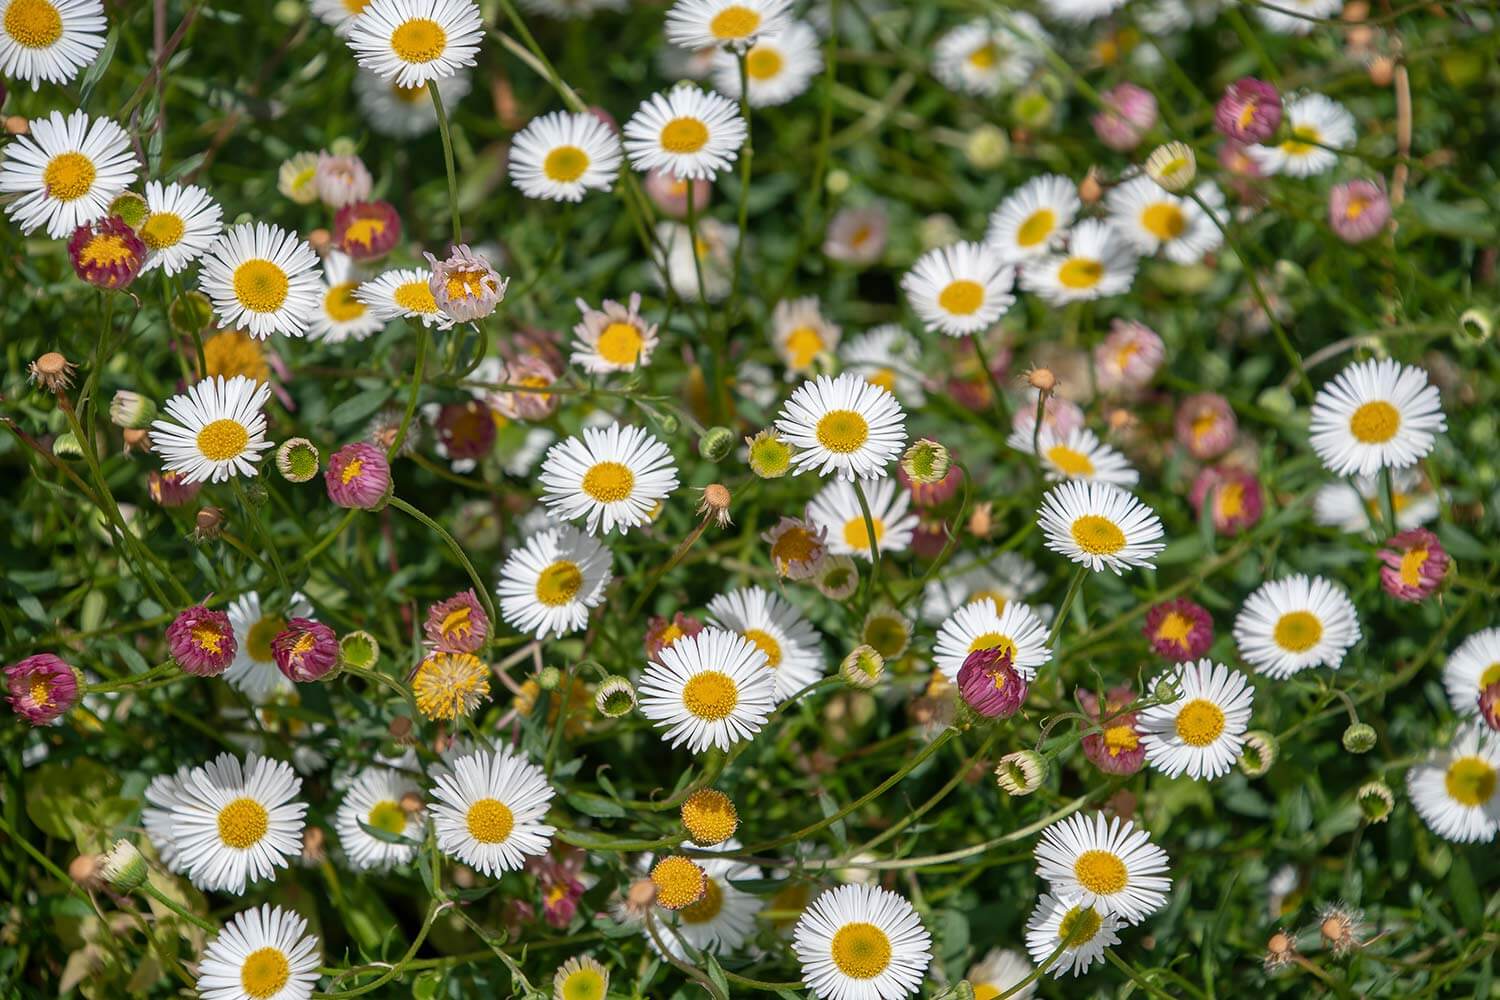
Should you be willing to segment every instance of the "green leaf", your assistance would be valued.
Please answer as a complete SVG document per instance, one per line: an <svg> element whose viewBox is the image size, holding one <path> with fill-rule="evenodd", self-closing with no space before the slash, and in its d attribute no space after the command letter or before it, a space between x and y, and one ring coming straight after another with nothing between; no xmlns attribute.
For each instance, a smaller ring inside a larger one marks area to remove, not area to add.
<svg viewBox="0 0 1500 1000"><path fill-rule="evenodd" d="M119 39L119 26L115 25L108 34L104 45L99 54L83 75L80 85L79 107L87 107L91 96L97 84L112 61Z"/></svg>
<svg viewBox="0 0 1500 1000"><path fill-rule="evenodd" d="M582 813L597 818L618 818L626 815L624 808L613 800L595 793L577 790L570 790L564 794L569 804Z"/></svg>
<svg viewBox="0 0 1500 1000"><path fill-rule="evenodd" d="M1475 877L1467 858L1462 852L1455 852L1453 862L1448 874L1448 882L1455 907L1463 923L1471 932L1478 933L1481 929L1483 922L1483 908L1476 887Z"/></svg>
<svg viewBox="0 0 1500 1000"><path fill-rule="evenodd" d="M333 409L328 416L330 422L340 428L347 428L366 420L382 407L391 397L394 390L389 386L382 386L363 391L345 400Z"/></svg>

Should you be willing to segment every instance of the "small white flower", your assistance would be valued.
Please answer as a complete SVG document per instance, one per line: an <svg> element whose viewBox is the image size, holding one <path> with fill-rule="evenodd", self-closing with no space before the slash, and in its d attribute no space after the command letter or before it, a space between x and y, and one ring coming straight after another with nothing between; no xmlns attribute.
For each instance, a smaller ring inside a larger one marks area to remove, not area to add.
<svg viewBox="0 0 1500 1000"><path fill-rule="evenodd" d="M1111 914L1102 914L1093 906L1065 904L1050 893L1043 893L1028 921L1026 932L1027 946L1033 961L1039 965L1046 962L1065 944L1049 971L1054 978L1061 978L1064 974L1081 975L1103 958L1104 949L1119 944L1119 919Z"/></svg>
<svg viewBox="0 0 1500 1000"><path fill-rule="evenodd" d="M433 792L434 802L430 810L438 847L443 853L492 878L522 868L527 858L546 854L556 828L542 822L555 792L541 769L503 745L496 751L480 751L452 760L449 771L437 777Z"/></svg>
<svg viewBox="0 0 1500 1000"><path fill-rule="evenodd" d="M361 66L404 87L415 87L453 76L463 67L474 65L484 30L484 23L477 5L471 0L371 0L349 26L346 41Z"/></svg>
<svg viewBox="0 0 1500 1000"><path fill-rule="evenodd" d="M454 320L442 312L431 289L432 272L426 268L398 268L383 273L375 279L361 283L353 293L356 300L368 306L376 317L386 322L396 319L418 319L424 326L441 330L450 329L454 324Z"/></svg>
<svg viewBox="0 0 1500 1000"><path fill-rule="evenodd" d="M969 655L981 649L999 649L1010 654L1013 669L1029 682L1036 677L1037 669L1051 659L1053 653L1047 645L1047 629L1031 607L1017 601L1007 602L1001 611L992 600L979 599L959 607L946 619L938 630L934 652L934 662L941 674L951 683L956 684L960 670Z"/></svg>
<svg viewBox="0 0 1500 1000"><path fill-rule="evenodd" d="M185 394L172 397L165 404L166 416L151 423L152 449L162 456L164 468L181 474L185 483L222 482L236 475L254 477L261 453L274 446L266 437L267 422L262 410L270 395L269 386L239 374L227 381L221 376L195 383Z"/></svg>
<svg viewBox="0 0 1500 1000"><path fill-rule="evenodd" d="M777 417L776 427L797 450L793 458L793 470L797 475L810 469L825 477L831 474L841 479L874 479L885 475L889 464L897 458L906 444L905 411L890 392L849 372L834 377L822 376L802 383L790 396Z"/></svg>
<svg viewBox="0 0 1500 1000"><path fill-rule="evenodd" d="M707 606L711 624L739 634L749 640L765 654L768 666L774 677L776 702L784 701L821 677L827 669L819 634L810 622L787 599L758 587L746 587L715 596Z"/></svg>
<svg viewBox="0 0 1500 1000"><path fill-rule="evenodd" d="M319 977L319 940L316 935L308 934L306 921L294 912L266 904L236 914L206 947L198 967L196 986L201 1000L309 1000Z"/></svg>
<svg viewBox="0 0 1500 1000"><path fill-rule="evenodd" d="M42 81L62 85L70 83L79 70L93 62L103 47L108 25L101 0L0 0L0 77L29 81L36 91Z"/></svg>
<svg viewBox="0 0 1500 1000"><path fill-rule="evenodd" d="M425 85L405 86L360 67L354 82L355 94L364 117L376 133L400 139L413 138L433 131L438 125L436 110ZM452 116L457 105L472 88L468 71L460 71L454 75L441 78L437 83L446 113Z"/></svg>
<svg viewBox="0 0 1500 1000"><path fill-rule="evenodd" d="M1326 579L1299 574L1263 584L1247 598L1235 620L1233 634L1241 656L1260 673L1283 679L1310 667L1323 666L1338 670L1346 653L1362 637L1355 609L1345 591Z"/></svg>
<svg viewBox="0 0 1500 1000"><path fill-rule="evenodd" d="M334 825L342 848L352 867L358 871L384 871L413 859L419 850L426 822L423 810L408 812L402 800L408 796L421 796L421 790L416 783L398 771L378 766L360 774L349 788L335 815ZM365 830L361 824L406 839L398 843L379 838Z"/></svg>
<svg viewBox="0 0 1500 1000"><path fill-rule="evenodd" d="M1054 482L1066 479L1094 481L1128 487L1136 485L1139 476L1122 453L1097 439L1093 432L1083 428L1076 428L1064 436L1044 427L1038 441L1038 453L1048 480Z"/></svg>
<svg viewBox="0 0 1500 1000"><path fill-rule="evenodd" d="M1478 724L1471 723L1462 728L1447 749L1433 754L1428 761L1411 768L1406 775L1407 790L1414 806L1426 825L1444 839L1460 843L1490 843L1500 831L1500 741L1493 732Z"/></svg>
<svg viewBox="0 0 1500 1000"><path fill-rule="evenodd" d="M512 626L539 639L557 637L582 629L587 623L589 611L601 603L611 577L611 552L597 541L568 524L530 535L523 546L510 553L501 569L498 589L501 617Z"/></svg>
<svg viewBox="0 0 1500 1000"><path fill-rule="evenodd" d="M747 127L733 102L718 94L707 93L690 84L682 84L665 93L657 93L648 98L624 126L624 146L631 165L642 173L658 168L681 180L713 179L719 172L730 168L746 138Z"/></svg>
<svg viewBox="0 0 1500 1000"><path fill-rule="evenodd" d="M303 784L290 765L249 754L243 763L232 754L226 753L188 773L176 790L169 813L170 832L181 868L199 887L241 896L249 884L273 877L277 867L287 867L289 858L300 855L307 804L294 801Z"/></svg>
<svg viewBox="0 0 1500 1000"><path fill-rule="evenodd" d="M1265 175L1285 174L1294 177L1305 177L1326 172L1336 165L1339 151L1353 146L1356 139L1356 128L1354 116L1341 104L1321 94L1309 94L1287 103L1283 128L1290 136L1275 146L1251 145L1246 151Z"/></svg>
<svg viewBox="0 0 1500 1000"><path fill-rule="evenodd" d="M838 353L847 371L888 392L907 406L921 406L925 400L920 345L915 337L899 324L884 324L844 342Z"/></svg>
<svg viewBox="0 0 1500 1000"><path fill-rule="evenodd" d="M651 520L655 507L678 487L676 467L668 447L642 428L615 423L604 429L584 428L580 436L570 437L552 446L548 451L539 476L544 488L542 499L556 519L570 521L583 518L588 534L622 532Z"/></svg>
<svg viewBox="0 0 1500 1000"><path fill-rule="evenodd" d="M316 269L319 261L309 245L296 234L265 223L246 223L230 227L205 251L199 277L199 288L212 300L215 312L227 329L246 329L254 338L265 340L275 331L294 338L304 336L317 309L320 288Z"/></svg>
<svg viewBox="0 0 1500 1000"><path fill-rule="evenodd" d="M981 332L993 324L1016 302L1013 294L1014 270L1006 264L998 251L987 244L960 242L924 253L903 277L901 284L913 309L929 331L940 331L954 337Z"/></svg>
<svg viewBox="0 0 1500 1000"><path fill-rule="evenodd" d="M748 102L751 107L768 107L784 104L806 91L811 81L823 68L822 52L816 32L804 22L792 21L785 29L773 34L762 34L744 54L744 76L748 84ZM713 81L715 88L732 100L739 100L741 93L740 57L730 51L720 49L713 56Z"/></svg>
<svg viewBox="0 0 1500 1000"><path fill-rule="evenodd" d="M1054 173L1035 177L1005 198L991 215L985 239L1006 261L1017 262L1046 254L1057 247L1073 223L1081 207L1076 185L1068 178Z"/></svg>
<svg viewBox="0 0 1500 1000"><path fill-rule="evenodd" d="M1229 772L1238 760L1251 713L1253 692L1243 674L1205 658L1194 664L1181 664L1170 677L1182 696L1174 703L1145 708L1137 718L1147 762L1171 778L1186 772L1193 779L1215 779Z"/></svg>
<svg viewBox="0 0 1500 1000"><path fill-rule="evenodd" d="M512 139L509 164L512 183L529 198L559 201L579 202L588 190L610 191L618 172L622 157L620 140L609 126L595 114L553 112L534 119Z"/></svg>
<svg viewBox="0 0 1500 1000"><path fill-rule="evenodd" d="M1500 628L1486 628L1468 637L1450 654L1443 670L1443 683L1454 712L1462 718L1477 715L1479 695L1489 686L1500 682Z"/></svg>
<svg viewBox="0 0 1500 1000"><path fill-rule="evenodd" d="M828 551L836 555L852 555L868 560L874 559L868 529L853 482L841 478L829 483L807 506L807 518L813 525L826 531ZM887 478L862 483L866 493L876 543L883 554L905 551L909 546L918 520L915 514L909 513L909 493L893 479Z"/></svg>
<svg viewBox="0 0 1500 1000"><path fill-rule="evenodd" d="M195 186L182 186L175 183L164 186L158 181L149 181L144 191L149 215L137 231L148 252L140 270L143 274L159 267L169 276L177 274L202 255L222 231L222 209L203 188Z"/></svg>
<svg viewBox="0 0 1500 1000"><path fill-rule="evenodd" d="M674 748L685 744L692 753L701 753L712 746L727 752L734 743L752 738L764 725L775 703L775 683L765 654L759 646L740 634L709 626L695 635L685 636L662 648L647 668L638 686L641 713L662 731L662 738Z"/></svg>
<svg viewBox="0 0 1500 1000"><path fill-rule="evenodd" d="M791 0L678 0L666 15L666 33L669 40L678 47L691 50L720 46L729 46L742 49L754 43L758 37L783 31L790 22Z"/></svg>
<svg viewBox="0 0 1500 1000"><path fill-rule="evenodd" d="M1168 858L1133 822L1096 813L1090 816L1072 815L1046 828L1036 848L1037 874L1049 883L1052 893L1068 905L1090 906L1129 923L1137 923L1165 905L1172 880L1164 874L1169 869Z"/></svg>
<svg viewBox="0 0 1500 1000"><path fill-rule="evenodd" d="M1220 225L1226 220L1223 195L1216 186L1206 182L1198 186L1194 194L1215 214L1211 215L1191 198L1169 193L1148 177L1137 177L1109 191L1105 204L1111 225L1143 256L1150 256L1158 252L1173 262L1186 265L1200 262L1205 255L1218 249L1224 240Z"/></svg>
<svg viewBox="0 0 1500 1000"><path fill-rule="evenodd" d="M115 122L107 118L92 119L79 109L65 117L59 112L27 122L27 134L14 137L5 145L0 166L0 195L18 195L5 205L5 213L27 235L44 226L48 236L54 239L69 237L78 226L95 221L105 213L111 202L135 180L137 168L127 133Z"/></svg>
<svg viewBox="0 0 1500 1000"><path fill-rule="evenodd" d="M803 981L820 1000L899 1000L919 991L932 958L931 937L910 902L898 894L873 885L849 883L826 891L812 901L793 929L793 948L800 964Z"/></svg>
<svg viewBox="0 0 1500 1000"><path fill-rule="evenodd" d="M386 323L372 308L354 296L361 284L352 258L337 249L330 249L324 260L319 303L311 318L307 339L334 344L349 340L358 341L363 340L383 329Z"/></svg>
<svg viewBox="0 0 1500 1000"><path fill-rule="evenodd" d="M1068 235L1066 250L1029 259L1022 267L1020 277L1021 287L1037 294L1050 304L1061 305L1076 301L1086 301L1124 293L1132 286L1137 267L1137 257L1127 241L1105 220L1089 219L1077 224Z"/></svg>
<svg viewBox="0 0 1500 1000"><path fill-rule="evenodd" d="M1095 573L1106 567L1118 575L1125 569L1138 566L1152 566L1154 558L1165 546L1161 522L1154 512L1126 490L1106 483L1067 481L1048 491L1038 512L1047 547L1074 562L1089 566Z"/></svg>
<svg viewBox="0 0 1500 1000"><path fill-rule="evenodd" d="M1402 469L1414 464L1431 452L1436 434L1447 430L1439 393L1423 369L1386 359L1352 364L1320 389L1314 401L1310 428L1312 446L1327 469L1339 475L1356 474L1370 476L1383 468Z"/></svg>

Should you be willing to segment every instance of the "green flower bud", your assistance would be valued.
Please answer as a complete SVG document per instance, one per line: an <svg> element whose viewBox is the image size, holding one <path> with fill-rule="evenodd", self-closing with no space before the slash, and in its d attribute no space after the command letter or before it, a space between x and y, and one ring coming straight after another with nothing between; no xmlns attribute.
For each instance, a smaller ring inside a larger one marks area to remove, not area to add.
<svg viewBox="0 0 1500 1000"><path fill-rule="evenodd" d="M1394 807L1394 796L1388 785L1382 781L1376 780L1365 784L1356 792L1356 801L1366 822L1373 824L1385 822L1389 817Z"/></svg>
<svg viewBox="0 0 1500 1000"><path fill-rule="evenodd" d="M1486 343L1491 337L1493 330L1493 316L1489 310L1477 307L1466 310L1460 317L1459 322L1463 342L1476 346Z"/></svg>
<svg viewBox="0 0 1500 1000"><path fill-rule="evenodd" d="M82 458L84 453L81 445L72 431L65 431L53 440L52 451L56 457L72 460Z"/></svg>
<svg viewBox="0 0 1500 1000"><path fill-rule="evenodd" d="M965 155L970 165L979 170L992 170L1004 164L1010 155L1010 139L1004 130L994 125L986 123L979 126L970 132L964 147Z"/></svg>
<svg viewBox="0 0 1500 1000"><path fill-rule="evenodd" d="M595 699L595 707L600 714L610 718L619 718L625 716L635 708L637 701L635 690L629 680L621 676L613 675L603 681L597 691Z"/></svg>
<svg viewBox="0 0 1500 1000"><path fill-rule="evenodd" d="M1354 754L1364 754L1374 748L1377 742L1377 734L1373 727L1365 723L1357 722L1347 726L1342 736L1342 744L1345 750Z"/></svg>
<svg viewBox="0 0 1500 1000"><path fill-rule="evenodd" d="M149 209L146 201L140 194L130 191L120 193L111 203L106 211L106 216L117 216L133 229L139 230L149 215Z"/></svg>
<svg viewBox="0 0 1500 1000"><path fill-rule="evenodd" d="M884 674L884 660L880 653L868 645L861 645L856 647L845 657L840 666L840 677L854 688L865 689L874 687Z"/></svg>
<svg viewBox="0 0 1500 1000"><path fill-rule="evenodd" d="M297 437L286 440L276 449L276 466L283 478L292 483L306 483L318 474L320 467L320 456L317 448L308 439Z"/></svg>
<svg viewBox="0 0 1500 1000"><path fill-rule="evenodd" d="M342 636L339 642L341 663L346 666L364 670L372 670L376 668L380 658L380 645L372 635L364 631L355 631Z"/></svg>
<svg viewBox="0 0 1500 1000"><path fill-rule="evenodd" d="M735 443L735 435L728 427L716 426L707 429L700 437L698 443L698 449L701 456L708 461L718 463L729 455Z"/></svg>
<svg viewBox="0 0 1500 1000"><path fill-rule="evenodd" d="M119 390L114 394L109 407L110 420L118 427L130 429L143 429L148 427L157 416L158 412L155 402L139 393L127 390Z"/></svg>
<svg viewBox="0 0 1500 1000"><path fill-rule="evenodd" d="M1024 796L1035 792L1046 778L1048 771L1047 759L1034 751L1026 750L1010 753L1001 758L995 770L996 781L999 787L1012 796Z"/></svg>
<svg viewBox="0 0 1500 1000"><path fill-rule="evenodd" d="M555 689L560 685L562 678L562 672L556 667L548 666L539 671L537 675L537 681L542 690L551 691Z"/></svg>
<svg viewBox="0 0 1500 1000"><path fill-rule="evenodd" d="M1247 777L1256 778L1267 773L1275 761L1278 751L1278 745L1274 735L1260 729L1245 733L1239 764L1240 769Z"/></svg>
<svg viewBox="0 0 1500 1000"><path fill-rule="evenodd" d="M125 894L132 893L145 883L148 876L146 862L134 844L127 840L121 839L115 842L102 859L101 876L116 890Z"/></svg>
<svg viewBox="0 0 1500 1000"><path fill-rule="evenodd" d="M211 301L199 291L189 290L178 295L173 301L168 311L169 324L174 332L183 336L190 336L195 333L201 333L209 328L213 317Z"/></svg>
<svg viewBox="0 0 1500 1000"><path fill-rule="evenodd" d="M901 464L904 472L913 482L924 485L936 484L947 476L951 462L951 457L947 448L938 442L926 438L922 438L913 443L903 455Z"/></svg>

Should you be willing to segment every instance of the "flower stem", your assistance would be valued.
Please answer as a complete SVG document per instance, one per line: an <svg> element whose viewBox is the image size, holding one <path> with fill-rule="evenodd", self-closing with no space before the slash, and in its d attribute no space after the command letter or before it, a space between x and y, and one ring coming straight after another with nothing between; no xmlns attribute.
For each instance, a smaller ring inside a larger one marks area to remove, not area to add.
<svg viewBox="0 0 1500 1000"><path fill-rule="evenodd" d="M218 934L220 930L218 926L189 911L180 904L164 894L147 880L140 887L139 891L167 908L209 934Z"/></svg>
<svg viewBox="0 0 1500 1000"><path fill-rule="evenodd" d="M856 477L853 482L854 488L861 510L868 542L871 551L872 569L864 587L863 610L867 612L873 600L876 582L880 574L882 563L882 559L871 510L860 480Z"/></svg>
<svg viewBox="0 0 1500 1000"><path fill-rule="evenodd" d="M448 118L443 102L437 79L428 79L427 85L437 117L443 148L448 184L452 231L452 242L455 247L462 242L462 231L455 164Z"/></svg>
<svg viewBox="0 0 1500 1000"><path fill-rule="evenodd" d="M426 326L422 324L417 331L417 358L413 373L407 405L396 434L387 452L387 460L394 460L405 441L418 401L424 376L428 341L428 332Z"/></svg>
<svg viewBox="0 0 1500 1000"><path fill-rule="evenodd" d="M1052 628L1048 636L1047 643L1048 648L1054 647L1062 628L1064 621L1080 590L1083 582L1089 570L1086 565L1080 565L1075 571L1055 618Z"/></svg>
<svg viewBox="0 0 1500 1000"><path fill-rule="evenodd" d="M439 524L423 512L400 498L394 496L389 501L390 505L414 518L440 537L467 572L490 620L493 629L500 620L492 601L489 589L469 558L457 541Z"/></svg>

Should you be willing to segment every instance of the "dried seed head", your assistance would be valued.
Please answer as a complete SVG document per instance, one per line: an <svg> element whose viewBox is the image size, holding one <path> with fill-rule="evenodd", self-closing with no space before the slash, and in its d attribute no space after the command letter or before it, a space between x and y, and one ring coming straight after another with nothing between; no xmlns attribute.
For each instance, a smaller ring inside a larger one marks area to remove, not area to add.
<svg viewBox="0 0 1500 1000"><path fill-rule="evenodd" d="M71 377L77 368L63 354L56 352L47 352L28 365L28 379L49 392L60 393L71 387Z"/></svg>

